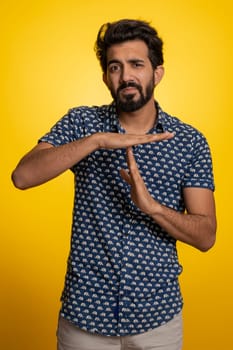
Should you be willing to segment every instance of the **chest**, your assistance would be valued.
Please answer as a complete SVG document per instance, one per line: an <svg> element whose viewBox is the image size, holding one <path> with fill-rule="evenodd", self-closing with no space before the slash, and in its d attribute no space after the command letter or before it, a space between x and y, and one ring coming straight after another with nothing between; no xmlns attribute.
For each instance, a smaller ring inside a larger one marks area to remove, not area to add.
<svg viewBox="0 0 233 350"><path fill-rule="evenodd" d="M189 165L190 156L186 148L175 146L170 142L162 142L158 143L134 146L133 151L140 173L148 189L152 196L163 204L182 210L182 183ZM122 199L130 196L130 188L120 176L120 169L123 168L127 169L126 153L125 149L119 149L115 150L98 150L90 155L76 166L75 169L77 188L83 191L83 188L91 192L93 196L101 195L105 201L107 197L115 202L117 198Z"/></svg>

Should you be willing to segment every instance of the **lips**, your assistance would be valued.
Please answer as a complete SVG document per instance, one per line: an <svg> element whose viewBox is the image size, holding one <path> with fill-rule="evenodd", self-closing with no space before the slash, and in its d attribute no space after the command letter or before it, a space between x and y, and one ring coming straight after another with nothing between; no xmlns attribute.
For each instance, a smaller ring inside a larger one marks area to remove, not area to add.
<svg viewBox="0 0 233 350"><path fill-rule="evenodd" d="M124 91L132 91L136 90L140 91L140 86L139 86L135 83L130 81L128 82L124 82L119 86L118 91L119 92L123 90Z"/></svg>
<svg viewBox="0 0 233 350"><path fill-rule="evenodd" d="M139 90L135 87L127 87L120 90L120 91L124 93L130 93L138 91Z"/></svg>

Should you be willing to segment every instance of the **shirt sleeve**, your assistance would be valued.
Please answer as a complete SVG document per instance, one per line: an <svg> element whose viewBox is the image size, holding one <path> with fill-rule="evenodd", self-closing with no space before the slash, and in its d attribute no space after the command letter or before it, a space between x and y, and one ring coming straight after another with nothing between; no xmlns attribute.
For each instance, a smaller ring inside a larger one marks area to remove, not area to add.
<svg viewBox="0 0 233 350"><path fill-rule="evenodd" d="M69 143L83 137L84 135L84 131L81 112L77 109L70 109L67 114L60 119L50 130L50 131L40 138L38 142L47 142L53 145L54 146L59 146L63 144Z"/></svg>
<svg viewBox="0 0 233 350"><path fill-rule="evenodd" d="M213 167L211 153L208 143L205 137L201 133L197 132L192 141L192 154L189 165L186 172L183 183L183 187L195 187L206 188L211 189L213 192L215 188L213 172Z"/></svg>

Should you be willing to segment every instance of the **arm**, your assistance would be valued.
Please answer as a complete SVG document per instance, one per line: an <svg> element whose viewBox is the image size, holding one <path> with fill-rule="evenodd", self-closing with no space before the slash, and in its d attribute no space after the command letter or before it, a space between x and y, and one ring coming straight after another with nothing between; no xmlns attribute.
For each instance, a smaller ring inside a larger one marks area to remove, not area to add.
<svg viewBox="0 0 233 350"><path fill-rule="evenodd" d="M146 187L144 182L138 170L136 162L131 148L127 149L127 154L129 173L122 169L121 174L125 181L129 183L131 187L131 196L134 203L146 214L150 216L165 230L174 238L197 248L202 251L206 251L212 247L215 241L216 229L216 220L214 198L211 190L202 188L184 188L184 200L187 213L181 213L162 205L152 198Z"/></svg>
<svg viewBox="0 0 233 350"><path fill-rule="evenodd" d="M50 143L41 142L22 158L12 174L12 180L15 186L20 189L25 189L42 184L54 178L70 168L91 153L100 148L122 148L127 147L141 143L154 142L169 138L174 135L170 133L166 133L154 135L135 135L111 133L97 133L57 147L53 147Z"/></svg>
<svg viewBox="0 0 233 350"><path fill-rule="evenodd" d="M154 204L151 215L153 219L176 239L193 246L202 251L206 251L214 245L216 232L216 221L214 199L212 190L201 188L184 188L184 200L187 213L185 214L177 212L176 211L161 205Z"/></svg>

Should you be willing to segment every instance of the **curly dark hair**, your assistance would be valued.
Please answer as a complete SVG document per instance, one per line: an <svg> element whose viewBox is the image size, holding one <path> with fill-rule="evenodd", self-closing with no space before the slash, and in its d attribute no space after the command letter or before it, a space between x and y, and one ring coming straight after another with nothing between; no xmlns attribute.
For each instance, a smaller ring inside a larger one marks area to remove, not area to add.
<svg viewBox="0 0 233 350"><path fill-rule="evenodd" d="M107 49L114 44L120 43L126 41L139 39L145 42L149 50L149 58L154 69L159 65L162 65L164 61L162 49L163 49L163 43L162 39L158 37L157 31L147 22L140 20L124 19L111 23L106 23L101 26L96 39L95 48L96 55L100 63L103 72L106 73L107 67Z"/></svg>

